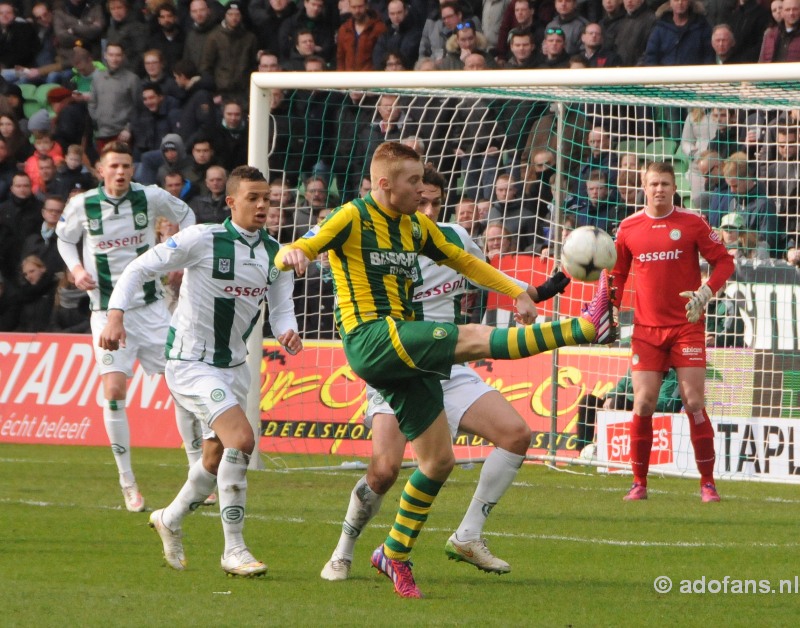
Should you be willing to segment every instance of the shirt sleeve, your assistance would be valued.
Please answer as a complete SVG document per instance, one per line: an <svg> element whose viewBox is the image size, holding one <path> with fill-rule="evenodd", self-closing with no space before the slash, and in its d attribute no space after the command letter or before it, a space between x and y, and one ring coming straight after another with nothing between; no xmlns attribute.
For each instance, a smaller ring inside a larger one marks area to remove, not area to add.
<svg viewBox="0 0 800 628"><path fill-rule="evenodd" d="M723 287L735 270L735 262L725 247L716 231L704 220L699 220L698 247L701 255L712 267L712 271L706 283L715 295Z"/></svg>
<svg viewBox="0 0 800 628"><path fill-rule="evenodd" d="M624 288L629 275L632 262L632 254L625 242L626 231L621 224L616 235L615 246L617 254L617 260L610 274L613 279L613 285L616 288L613 302L616 307L620 306L624 292Z"/></svg>
<svg viewBox="0 0 800 628"><path fill-rule="evenodd" d="M290 330L298 331L298 326L295 314L293 297L294 277L293 273L280 273L277 278L270 286L267 293L267 300L269 308L269 319L271 327L275 335L279 336Z"/></svg>
<svg viewBox="0 0 800 628"><path fill-rule="evenodd" d="M182 200L174 196L165 190L156 186L151 186L148 188L149 195L152 195L152 200L156 210L156 215L163 216L173 222L177 223L181 229L194 225L196 221L194 213L188 205Z"/></svg>
<svg viewBox="0 0 800 628"><path fill-rule="evenodd" d="M83 234L83 204L82 195L74 197L68 202L60 219L56 226L56 233L60 241L76 245L78 244Z"/></svg>
<svg viewBox="0 0 800 628"><path fill-rule="evenodd" d="M340 207L330 214L322 224L312 229L293 243L283 247L278 253L275 260L276 266L282 271L291 270L283 262L283 257L288 250L295 249L301 250L309 260L314 260L322 252L341 246L348 237L352 230L352 222L355 218L354 213L358 210L351 204Z"/></svg>
<svg viewBox="0 0 800 628"><path fill-rule="evenodd" d="M200 229L188 229L172 236L169 240L154 247L137 258L127 266L117 281L109 301L107 309L114 309L127 310L135 296L146 281L155 280L166 273L172 271L181 270L192 265L202 257L203 251L199 245L202 233Z"/></svg>

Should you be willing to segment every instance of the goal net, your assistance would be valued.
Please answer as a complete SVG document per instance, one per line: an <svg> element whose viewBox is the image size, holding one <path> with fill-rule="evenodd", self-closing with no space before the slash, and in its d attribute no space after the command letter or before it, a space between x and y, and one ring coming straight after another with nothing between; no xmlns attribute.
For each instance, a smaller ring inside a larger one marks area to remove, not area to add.
<svg viewBox="0 0 800 628"><path fill-rule="evenodd" d="M446 186L441 222L457 222L471 234L495 267L531 283L541 283L554 269L564 235L577 225L592 224L614 234L619 222L642 206L641 168L649 161L670 161L676 173L676 203L703 215L718 232L736 260L736 272L708 311L707 405L717 433L718 472L721 476L786 481L800 477L800 445L794 447L800 377L797 258L800 97L796 88L797 64L710 67L598 69L538 71L329 73L255 73L250 86L250 163L269 173L274 231L283 244L303 234L331 208L365 193L372 153L382 141L395 140L411 144L443 175ZM306 347L298 356L289 356L267 337L260 365L261 449L276 465L329 467L366 460L370 434L363 424L363 383L349 370L333 327L333 292L324 258L312 264L308 276L297 281L295 306ZM623 296L620 342L609 348L563 349L518 362L484 361L472 366L510 401L532 428L531 459L573 460L588 441L597 440L597 451L587 462L622 469L627 461L629 401L623 386L628 365L635 277L630 278ZM677 392L665 388L653 461L654 472L695 475L691 445ZM463 320L502 326L514 325L510 299L469 288L460 303ZM563 295L539 307L540 320L576 315L595 286L574 281ZM460 435L455 447L458 459L481 460L492 445L473 435ZM617 411L602 411L603 400L611 392Z"/></svg>

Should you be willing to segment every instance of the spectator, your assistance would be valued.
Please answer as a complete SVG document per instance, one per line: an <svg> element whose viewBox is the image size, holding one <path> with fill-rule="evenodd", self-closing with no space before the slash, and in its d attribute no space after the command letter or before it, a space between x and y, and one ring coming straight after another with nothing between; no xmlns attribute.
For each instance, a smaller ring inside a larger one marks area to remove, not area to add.
<svg viewBox="0 0 800 628"><path fill-rule="evenodd" d="M158 166L152 182L149 180L150 173L148 169L147 174L147 184L143 179L138 182L148 185L150 185L158 181L163 181L166 174L171 171L176 170L180 172L184 168L189 164L189 159L186 154L185 145L179 134L171 133L164 136L162 139L160 148L161 152L161 162Z"/></svg>
<svg viewBox="0 0 800 628"><path fill-rule="evenodd" d="M227 173L224 167L213 165L207 168L205 178L205 187L207 191L191 199L189 205L195 213L196 223L220 223L230 216L230 209L226 203L226 189Z"/></svg>
<svg viewBox="0 0 800 628"><path fill-rule="evenodd" d="M767 185L767 194L775 200L780 214L787 217L786 229L794 243L798 243L798 217L800 217L800 207L798 207L798 180L800 180L800 162L798 158L798 127L794 124L789 124L783 119L777 127L775 142L768 157L764 179Z"/></svg>
<svg viewBox="0 0 800 628"><path fill-rule="evenodd" d="M603 35L603 44L608 50L616 51L617 36L619 28L625 18L626 12L623 4L623 0L602 0L603 13L599 23L602 29Z"/></svg>
<svg viewBox="0 0 800 628"><path fill-rule="evenodd" d="M406 70L412 68L418 57L421 32L418 28L415 20L404 0L389 0L387 5L388 19L386 23L387 28L377 39L373 52L373 64L376 69L385 65L385 60L390 53L395 53L400 57Z"/></svg>
<svg viewBox="0 0 800 628"><path fill-rule="evenodd" d="M189 7L190 23L186 34L183 51L183 59L190 61L197 67L201 64L203 51L208 37L211 32L219 23L210 9L208 0L191 0ZM253 2L250 6L251 18L255 7ZM273 2L284 2L288 4L287 0L273 0ZM276 33L277 29L268 32Z"/></svg>
<svg viewBox="0 0 800 628"><path fill-rule="evenodd" d="M785 231L779 230L777 212L775 201L767 196L766 185L755 177L755 173L743 153L735 153L724 163L722 171L732 196L729 206L729 211L739 213L744 220L746 229L754 234L758 247L764 249L769 257L781 259L785 250L786 238Z"/></svg>
<svg viewBox="0 0 800 628"><path fill-rule="evenodd" d="M40 231L32 234L27 237L22 247L20 255L24 258L29 255L34 255L43 261L49 273L54 275L65 270L65 265L57 249L57 238L55 234L55 228L64 210L65 200L58 196L51 195L44 199L41 211L42 221Z"/></svg>
<svg viewBox="0 0 800 628"><path fill-rule="evenodd" d="M715 62L717 65L741 63L746 62L739 58L735 51L736 49L736 41L732 29L726 24L719 24L712 29L711 44L715 54Z"/></svg>
<svg viewBox="0 0 800 628"><path fill-rule="evenodd" d="M586 182L591 172L595 170L600 170L606 172L609 180L612 171L616 165L616 154L611 148L611 135L601 126L594 126L586 136L586 143L588 147L588 156L581 161L579 173L577 194L580 199L586 199Z"/></svg>
<svg viewBox="0 0 800 628"><path fill-rule="evenodd" d="M109 0L107 5L110 18L105 34L107 40L121 44L126 53L127 68L141 76L143 71L142 56L146 48L149 33L147 25L142 22L131 9L129 0Z"/></svg>
<svg viewBox="0 0 800 628"><path fill-rule="evenodd" d="M33 28L28 21L16 19L16 8L12 0L0 0L0 69L2 69L2 78L11 83L17 82L22 76L18 72L18 68L29 68L36 65L36 56L39 50L39 41Z"/></svg>
<svg viewBox="0 0 800 628"><path fill-rule="evenodd" d="M198 191L191 181L186 178L180 171L174 170L167 171L160 183L161 187L173 196L182 200L187 203L197 195Z"/></svg>
<svg viewBox="0 0 800 628"><path fill-rule="evenodd" d="M12 332L16 330L19 323L19 316L21 305L17 287L0 274L0 332ZM0 243L4 241L3 232L4 226L0 223Z"/></svg>
<svg viewBox="0 0 800 628"><path fill-rule="evenodd" d="M287 71L305 71L305 64L307 59L312 58L318 58L315 53L316 45L313 33L310 29L299 29L295 34L294 46L287 60L283 62L282 68Z"/></svg>
<svg viewBox="0 0 800 628"><path fill-rule="evenodd" d="M87 292L76 287L74 283L74 277L68 269L60 275L57 285L54 301L54 306L48 329L49 332L70 333L80 333L87 334L91 332L90 318L89 297Z"/></svg>
<svg viewBox="0 0 800 628"><path fill-rule="evenodd" d="M248 127L240 102L229 100L223 103L222 112L222 120L210 130L209 136L216 158L216 162L229 171L238 166L248 162Z"/></svg>
<svg viewBox="0 0 800 628"><path fill-rule="evenodd" d="M53 25L57 48L57 53L63 61L65 69L74 65L73 56L74 48L79 45L89 51L93 58L99 58L101 54L100 42L106 28L106 21L102 4L94 0L64 0L55 6Z"/></svg>
<svg viewBox="0 0 800 628"><path fill-rule="evenodd" d="M273 237L276 241L281 242L282 237L281 232L283 225L283 215L284 213L281 207L271 204L267 209L265 228L271 237Z"/></svg>
<svg viewBox="0 0 800 628"><path fill-rule="evenodd" d="M106 46L105 57L107 70L98 72L92 83L91 96L88 107L89 114L96 125L95 142L98 153L109 142L117 140L127 142L131 140L130 125L135 117L137 106L140 101L142 92L140 79L132 72L124 67L124 49L118 43L110 43Z"/></svg>
<svg viewBox="0 0 800 628"><path fill-rule="evenodd" d="M537 241L537 223L536 216L531 205L519 199L516 185L509 175L502 174L497 177L494 190L494 200L489 213L488 220L490 225L496 222L500 223L513 238L513 243L518 247L515 251L519 252L534 248L541 243ZM490 236L488 226L485 232L486 247L490 245L489 240ZM487 259L490 253L487 249Z"/></svg>
<svg viewBox="0 0 800 628"><path fill-rule="evenodd" d="M532 68L535 60L535 47L532 33L528 31L520 31L513 30L509 32L508 40L509 39L510 56L505 65L508 69L525 69Z"/></svg>
<svg viewBox="0 0 800 628"><path fill-rule="evenodd" d="M503 24L506 11L511 5L511 0L488 0L482 3L481 19L482 31L487 39L487 44L491 52L496 55L496 61L499 65L501 60L497 51L497 47L500 40L500 31L503 27L506 33L513 28L510 18L505 25Z"/></svg>
<svg viewBox="0 0 800 628"><path fill-rule="evenodd" d="M555 5L556 15L546 26L546 34L552 29L562 29L565 38L564 47L567 57L582 52L582 47L581 36L586 24L590 22L588 19L580 15L577 10L577 0L555 0Z"/></svg>
<svg viewBox="0 0 800 628"><path fill-rule="evenodd" d="M484 251L487 261L491 262L494 258L511 252L515 250L516 244L513 237L503 221L492 221L487 224L484 234Z"/></svg>
<svg viewBox="0 0 800 628"><path fill-rule="evenodd" d="M13 177L8 200L0 204L0 223L4 223L11 231L13 238L10 242L4 243L3 250L6 266L0 269L0 273L12 280L18 276L22 245L29 236L40 232L42 221L41 209L43 204L32 193L31 184L29 176L23 172L18 172Z"/></svg>
<svg viewBox="0 0 800 628"><path fill-rule="evenodd" d="M783 6L783 0L773 0L770 4L770 9L771 17L770 26L774 26L781 23L783 18L782 12Z"/></svg>
<svg viewBox="0 0 800 628"><path fill-rule="evenodd" d="M289 0L250 0L247 7L249 17L258 38L258 44L261 49L268 49L275 46L275 36L280 33L284 23L297 13L298 7L296 2Z"/></svg>
<svg viewBox="0 0 800 628"><path fill-rule="evenodd" d="M176 121L179 115L179 102L175 99L164 95L158 84L146 83L142 86L142 107L131 124L132 144L134 151L134 159L137 163L144 159L143 154L150 152L159 153L161 140L165 135L176 131Z"/></svg>
<svg viewBox="0 0 800 628"><path fill-rule="evenodd" d="M8 197L13 176L18 170L17 161L9 153L7 142L4 137L0 133L0 204L9 198ZM0 121L0 127L3 125Z"/></svg>
<svg viewBox="0 0 800 628"><path fill-rule="evenodd" d="M342 71L361 71L379 69L373 62L373 54L378 38L386 32L386 26L372 10L367 8L366 0L349 0L350 18L344 21L339 28L337 34L337 50L336 69Z"/></svg>
<svg viewBox="0 0 800 628"><path fill-rule="evenodd" d="M464 197L457 205L455 211L456 222L467 231L471 238L475 240L479 245L482 245L482 234L484 229L484 225L480 219L476 202L472 198Z"/></svg>
<svg viewBox="0 0 800 628"><path fill-rule="evenodd" d="M10 157L15 163L22 164L32 155L34 150L26 135L22 132L16 119L10 114L0 113L0 136L5 142Z"/></svg>
<svg viewBox="0 0 800 628"><path fill-rule="evenodd" d="M39 83L44 82L61 83L63 68L63 60L57 55L55 36L53 26L53 14L51 8L46 2L38 1L32 5L31 12L34 28L38 42L38 51L34 60L34 65L20 68L20 82L31 83Z"/></svg>
<svg viewBox="0 0 800 628"><path fill-rule="evenodd" d="M443 70L457 70L464 69L464 63L467 57L474 54L483 56L486 68L495 67L493 56L488 52L485 37L477 31L472 22L463 22L456 25L456 33L448 39L445 46L446 54L439 67Z"/></svg>
<svg viewBox="0 0 800 628"><path fill-rule="evenodd" d="M185 142L197 132L212 127L214 120L214 102L211 92L213 88L213 82L200 76L196 67L190 60L181 60L175 64L173 75L180 90L180 115L177 122L177 132Z"/></svg>
<svg viewBox="0 0 800 628"><path fill-rule="evenodd" d="M495 49L496 59L500 65L506 60L511 58L512 51L510 46L512 33L530 33L534 51L538 43L542 43L544 36L544 27L535 21L535 3L531 0L512 0L509 4L509 10L513 4L513 19L505 24L501 24Z"/></svg>
<svg viewBox="0 0 800 628"><path fill-rule="evenodd" d="M548 69L565 68L569 67L569 62L570 56L565 49L565 34L562 29L555 27L548 27L546 30L541 52L536 58L534 67L541 69Z"/></svg>
<svg viewBox="0 0 800 628"><path fill-rule="evenodd" d="M100 61L95 61L90 51L78 44L73 50L72 55L72 65L69 71L68 85L73 91L72 97L77 101L88 103L91 97L91 87L93 82L99 71L105 70L105 66Z"/></svg>
<svg viewBox="0 0 800 628"><path fill-rule="evenodd" d="M322 210L336 207L339 203L338 199L332 199L329 192L327 180L320 176L313 175L306 179L304 193L305 204L296 208L292 221L295 233L292 241L303 235L310 227L317 223L319 214Z"/></svg>
<svg viewBox="0 0 800 628"><path fill-rule="evenodd" d="M601 25L597 23L587 23L581 36L581 40L583 47L583 56L588 60L588 67L617 67L622 65L622 61L618 54L604 46L604 34Z"/></svg>
<svg viewBox="0 0 800 628"><path fill-rule="evenodd" d="M96 180L83 163L84 155L84 151L80 145L74 144L67 147L64 159L64 163L57 167L53 190L56 195L66 200L73 189L77 188L84 191L96 186Z"/></svg>
<svg viewBox="0 0 800 628"><path fill-rule="evenodd" d="M144 77L146 82L159 86L164 96L168 96L174 98L179 101L181 97L181 92L171 72L166 70L163 52L157 48L153 48L144 52L143 57Z"/></svg>
<svg viewBox="0 0 800 628"><path fill-rule="evenodd" d="M449 39L456 31L456 26L463 21L463 10L455 0L440 2L440 13L438 18L434 17L427 19L423 28L418 50L418 58L430 57L438 64L444 57L446 53L446 44Z"/></svg>
<svg viewBox="0 0 800 628"><path fill-rule="evenodd" d="M209 34L206 40L200 71L213 77L216 93L220 95L219 102L227 98L237 99L242 103L249 95L249 79L251 71L255 68L256 56L258 45L254 34L246 30L242 24L241 4L237 1L228 2L224 18L220 26Z"/></svg>
<svg viewBox="0 0 800 628"><path fill-rule="evenodd" d="M157 49L161 51L167 75L169 74L177 61L183 58L185 39L185 35L178 21L177 10L171 0L167 0L159 5L155 11L157 27L151 34L147 42L147 49Z"/></svg>
<svg viewBox="0 0 800 628"><path fill-rule="evenodd" d="M586 181L586 198L575 198L571 204L568 199L565 213L575 227L587 225L595 226L609 233L614 233L624 216L615 198L611 193L608 182L608 170L591 170L588 175Z"/></svg>
<svg viewBox="0 0 800 628"><path fill-rule="evenodd" d="M719 209L715 210L715 215L713 219L709 213L712 195L719 192L721 182L727 190L727 185L721 175L721 168L723 161L715 150L703 150L691 164L687 175L691 185L691 201L692 207L700 211L712 226L718 225L721 215ZM727 207L727 203L723 203L721 207Z"/></svg>
<svg viewBox="0 0 800 628"><path fill-rule="evenodd" d="M729 19L729 23L735 44L731 56L736 62L745 63L754 63L758 61L764 33L771 24L771 12L756 0L737 0Z"/></svg>
<svg viewBox="0 0 800 628"><path fill-rule="evenodd" d="M783 0L782 11L782 21L776 25L768 28L764 34L759 59L759 63L800 61L800 27L800 0Z"/></svg>
<svg viewBox="0 0 800 628"><path fill-rule="evenodd" d="M278 52L283 62L288 60L295 41L295 33L301 29L311 30L314 36L315 46L315 53L323 58L327 64L335 61L336 48L335 37L338 24L338 16L327 16L325 12L325 5L324 0L303 0L303 7L294 15L285 20L281 25L279 35L279 47Z"/></svg>
<svg viewBox="0 0 800 628"><path fill-rule="evenodd" d="M711 46L711 27L705 17L705 11L701 2L692 0L669 0L669 3L661 6L656 13L657 19L648 38L646 47L642 61L643 65L653 66L662 65L698 65L714 63L714 52Z"/></svg>
<svg viewBox="0 0 800 628"><path fill-rule="evenodd" d="M615 40L616 51L621 57L623 66L632 66L643 65L642 60L651 30L657 19L652 9L642 0L623 0L623 6L626 12L618 27Z"/></svg>
<svg viewBox="0 0 800 628"><path fill-rule="evenodd" d="M390 52L386 57L382 65L377 68L378 70L389 71L405 71L409 69L405 64L402 58L398 53Z"/></svg>
<svg viewBox="0 0 800 628"><path fill-rule="evenodd" d="M273 72L280 71L281 69L278 56L274 53L270 51L265 51L263 50L259 52L258 59L258 66L257 71L262 72ZM287 0L278 0L282 2Z"/></svg>
<svg viewBox="0 0 800 628"><path fill-rule="evenodd" d="M54 141L51 134L48 130L40 131L36 130L33 134L34 154L26 160L24 169L30 178L34 195L40 191L42 183L39 168L39 159L46 156L50 157L59 164L63 162L63 153L60 146ZM53 169L52 175L56 174Z"/></svg>
<svg viewBox="0 0 800 628"><path fill-rule="evenodd" d="M685 120L680 147L682 152L690 158L696 158L699 154L708 149L712 137L716 136L719 126L720 108L715 108L708 112L701 108L690 108ZM723 115L727 115L726 109Z"/></svg>
<svg viewBox="0 0 800 628"><path fill-rule="evenodd" d="M185 179L190 182L193 190L193 195L206 192L205 185L206 172L209 167L216 164L215 154L214 149L208 137L201 134L194 137L190 145L190 156L186 164L181 170L181 172Z"/></svg>
<svg viewBox="0 0 800 628"><path fill-rule="evenodd" d="M20 312L20 323L15 331L22 332L44 332L48 330L53 311L57 278L49 272L43 261L33 254L22 259L21 268L24 281L20 290L20 299L22 306Z"/></svg>

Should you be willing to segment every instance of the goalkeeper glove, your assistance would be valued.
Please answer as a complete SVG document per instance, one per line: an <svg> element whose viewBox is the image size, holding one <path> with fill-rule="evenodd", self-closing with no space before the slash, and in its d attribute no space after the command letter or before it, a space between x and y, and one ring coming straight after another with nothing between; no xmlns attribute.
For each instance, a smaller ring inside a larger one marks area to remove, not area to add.
<svg viewBox="0 0 800 628"><path fill-rule="evenodd" d="M562 271L556 271L543 284L536 286L537 296L534 300L536 304L550 299L557 294L562 294L571 281Z"/></svg>
<svg viewBox="0 0 800 628"><path fill-rule="evenodd" d="M681 292L679 296L689 299L685 307L686 311L686 317L689 322L694 323L698 321L705 310L706 306L713 296L712 290L705 283L696 292L689 291Z"/></svg>

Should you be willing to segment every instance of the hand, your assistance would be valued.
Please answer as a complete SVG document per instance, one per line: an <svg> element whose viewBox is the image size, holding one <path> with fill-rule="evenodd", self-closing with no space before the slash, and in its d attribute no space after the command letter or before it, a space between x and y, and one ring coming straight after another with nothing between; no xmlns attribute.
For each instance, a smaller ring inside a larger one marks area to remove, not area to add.
<svg viewBox="0 0 800 628"><path fill-rule="evenodd" d="M96 282L92 276L81 266L77 267L72 271L76 287L82 290L89 291L94 290L97 286Z"/></svg>
<svg viewBox="0 0 800 628"><path fill-rule="evenodd" d="M113 351L126 346L126 334L123 323L124 313L122 310L109 310L107 317L107 322L98 339L98 346L109 351Z"/></svg>
<svg viewBox="0 0 800 628"><path fill-rule="evenodd" d="M294 330L290 330L280 335L276 339L291 355L295 355L303 349L302 341L298 333Z"/></svg>
<svg viewBox="0 0 800 628"><path fill-rule="evenodd" d="M603 402L603 406L602 404L603 409L608 410L613 410L614 408L614 398L611 396L607 396Z"/></svg>
<svg viewBox="0 0 800 628"><path fill-rule="evenodd" d="M562 294L569 284L571 279L558 269L542 284L535 287L536 296L531 295L535 304L551 299L556 294Z"/></svg>
<svg viewBox="0 0 800 628"><path fill-rule="evenodd" d="M686 317L689 322L694 323L698 321L703 314L706 306L713 296L711 289L704 283L696 292L687 291L681 292L680 296L690 300L685 306L686 312Z"/></svg>
<svg viewBox="0 0 800 628"><path fill-rule="evenodd" d="M517 323L528 325L534 323L537 315L537 310L533 301L527 292L522 292L516 299L516 310L514 314L514 317Z"/></svg>
<svg viewBox="0 0 800 628"><path fill-rule="evenodd" d="M303 276L308 265L309 261L301 249L294 248L283 249L282 263L286 266L292 268L297 276Z"/></svg>
<svg viewBox="0 0 800 628"><path fill-rule="evenodd" d="M131 133L127 129L123 129L118 135L118 140L122 142L128 143L130 141L131 137Z"/></svg>

